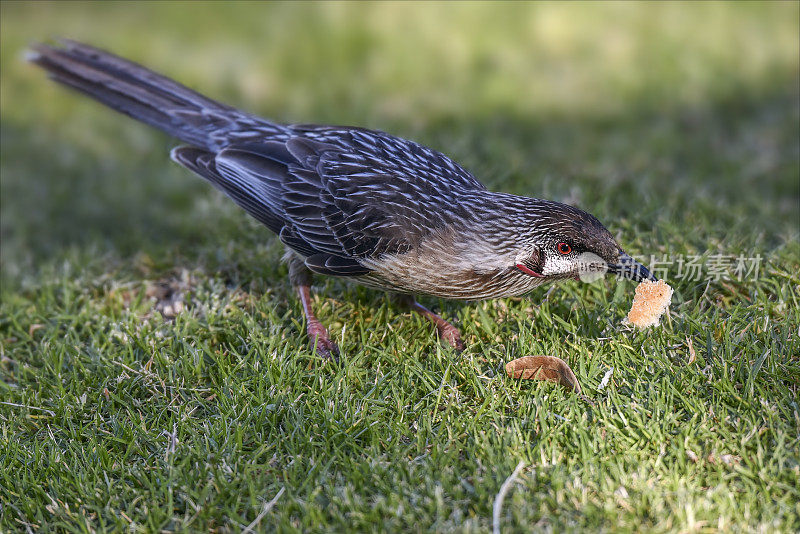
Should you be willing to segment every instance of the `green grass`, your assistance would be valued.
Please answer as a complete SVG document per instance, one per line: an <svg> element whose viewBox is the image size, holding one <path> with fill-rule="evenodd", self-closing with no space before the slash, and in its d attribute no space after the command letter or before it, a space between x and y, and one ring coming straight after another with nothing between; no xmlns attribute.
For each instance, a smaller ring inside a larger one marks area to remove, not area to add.
<svg viewBox="0 0 800 534"><path fill-rule="evenodd" d="M0 8L1 208L0 403L0 531L238 531L256 519L264 504L284 490L256 530L357 531L483 531L491 527L493 497L520 460L526 465L502 508L504 530L791 531L800 530L800 184L798 4L328 4L3 4ZM610 280L592 286L572 282L525 297L468 304L425 300L461 327L470 348L460 356L438 344L432 326L389 303L383 294L319 278L315 309L343 348L342 366L321 361L308 351L299 304L288 286L278 241L219 193L167 160L171 139L54 86L19 57L27 43L59 35L90 41L145 63L226 102L284 121L346 123L384 129L445 151L495 189L574 202L598 216L633 255L762 255L758 280L689 281L671 269L667 277L676 290L670 317L660 328L639 333L619 326L632 298L633 284ZM509 381L502 372L505 361L528 354L552 354L568 360L595 406L549 384ZM606 389L598 386L610 368L614 372ZM171 297L184 303L175 315Z"/></svg>

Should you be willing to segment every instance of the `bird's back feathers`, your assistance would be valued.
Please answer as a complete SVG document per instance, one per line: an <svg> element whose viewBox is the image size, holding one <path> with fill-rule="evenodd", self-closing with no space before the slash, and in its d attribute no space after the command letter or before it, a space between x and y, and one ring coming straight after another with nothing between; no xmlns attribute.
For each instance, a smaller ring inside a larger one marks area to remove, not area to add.
<svg viewBox="0 0 800 534"><path fill-rule="evenodd" d="M386 254L402 254L417 246L419 242L434 233L446 229L453 220L462 220L468 216L458 198L466 192L485 189L480 183L441 154L380 132L329 127L298 131L295 135L274 136L261 142L233 143L215 153L182 146L173 151L173 159L205 178L222 190L249 213L279 235L282 242L305 258L310 269L322 274L354 277L372 271L363 265L363 259L374 259ZM416 164L403 157L404 150L426 151L426 158L419 157Z"/></svg>

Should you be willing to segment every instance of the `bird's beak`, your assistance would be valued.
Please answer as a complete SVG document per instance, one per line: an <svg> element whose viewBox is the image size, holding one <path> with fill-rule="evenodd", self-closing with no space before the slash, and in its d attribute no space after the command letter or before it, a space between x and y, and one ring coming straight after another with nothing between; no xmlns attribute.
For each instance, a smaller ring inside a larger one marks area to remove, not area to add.
<svg viewBox="0 0 800 534"><path fill-rule="evenodd" d="M639 282L643 280L658 281L647 268L634 260L631 256L621 250L618 264L609 264L609 268L608 272L614 274Z"/></svg>

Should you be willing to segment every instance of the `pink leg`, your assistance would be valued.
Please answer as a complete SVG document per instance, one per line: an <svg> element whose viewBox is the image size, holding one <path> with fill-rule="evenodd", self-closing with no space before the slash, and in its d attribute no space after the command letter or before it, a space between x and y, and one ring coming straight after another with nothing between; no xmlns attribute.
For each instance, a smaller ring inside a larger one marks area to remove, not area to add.
<svg viewBox="0 0 800 534"><path fill-rule="evenodd" d="M307 322L307 333L318 354L326 358L338 361L339 357L339 350L337 345L332 341L326 328L321 324L312 311L311 304L310 287L306 285L297 286L298 292Z"/></svg>
<svg viewBox="0 0 800 534"><path fill-rule="evenodd" d="M398 295L398 301L412 310L426 318L436 326L439 337L445 341L457 351L464 351L465 345L461 339L461 335L458 329L440 316L429 310L420 304L410 295Z"/></svg>
<svg viewBox="0 0 800 534"><path fill-rule="evenodd" d="M285 258L288 264L290 280L293 286L298 292L306 319L308 336L316 353L331 360L338 361L339 357L339 350L337 346L331 339L327 330L314 315L311 304L310 288L312 281L312 273L307 268L301 259L293 253L287 251Z"/></svg>

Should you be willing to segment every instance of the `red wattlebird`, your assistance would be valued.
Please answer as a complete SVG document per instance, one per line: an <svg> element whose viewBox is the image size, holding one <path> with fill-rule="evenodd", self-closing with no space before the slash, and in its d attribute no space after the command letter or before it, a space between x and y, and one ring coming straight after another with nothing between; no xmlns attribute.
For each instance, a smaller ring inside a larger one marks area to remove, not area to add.
<svg viewBox="0 0 800 534"><path fill-rule="evenodd" d="M168 133L187 144L171 150L172 159L213 184L274 233L285 245L291 283L296 287L307 319L307 332L319 355L337 358L339 350L311 309L310 289L313 273L347 278L359 284L396 293L404 303L434 322L442 338L458 350L464 347L458 329L416 302L413 295L422 294L451 299L472 300L521 295L544 283L578 276L582 253L591 252L611 271L635 280L654 279L646 269L625 254L609 232L592 214L562 203L489 191L482 183L443 154L387 133L359 128L316 125L280 125L217 102L130 61L77 42L63 41L60 47L37 45L28 59L46 70L52 79L88 95L114 109Z"/></svg>

